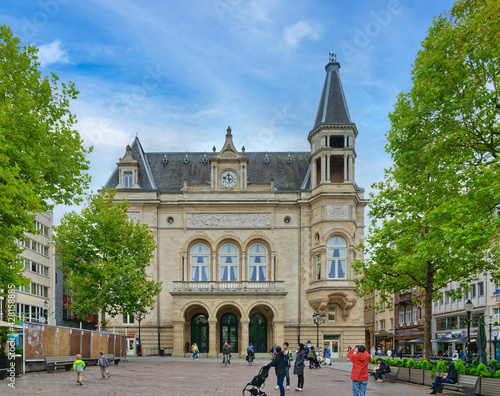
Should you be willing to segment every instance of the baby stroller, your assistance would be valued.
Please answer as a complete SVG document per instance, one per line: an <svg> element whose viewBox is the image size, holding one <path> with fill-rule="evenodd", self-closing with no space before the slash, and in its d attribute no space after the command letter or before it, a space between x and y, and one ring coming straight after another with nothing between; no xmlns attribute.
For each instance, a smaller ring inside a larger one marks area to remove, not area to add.
<svg viewBox="0 0 500 396"><path fill-rule="evenodd" d="M249 393L253 396L267 396L264 390L264 386L265 382L268 377L268 374L270 367L266 365L261 368L259 372L251 381L247 383L242 392L242 395L245 396L245 391Z"/></svg>

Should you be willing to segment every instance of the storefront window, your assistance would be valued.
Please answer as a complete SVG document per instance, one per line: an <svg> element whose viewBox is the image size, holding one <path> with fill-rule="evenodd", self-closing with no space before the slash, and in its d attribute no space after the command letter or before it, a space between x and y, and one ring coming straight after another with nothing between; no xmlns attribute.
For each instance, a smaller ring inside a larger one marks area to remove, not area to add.
<svg viewBox="0 0 500 396"><path fill-rule="evenodd" d="M436 329L437 331L441 331L446 330L446 318L439 318L437 319L436 320Z"/></svg>
<svg viewBox="0 0 500 396"><path fill-rule="evenodd" d="M454 330L459 328L459 325L458 316L454 316L446 318L447 320L447 326L446 330Z"/></svg>

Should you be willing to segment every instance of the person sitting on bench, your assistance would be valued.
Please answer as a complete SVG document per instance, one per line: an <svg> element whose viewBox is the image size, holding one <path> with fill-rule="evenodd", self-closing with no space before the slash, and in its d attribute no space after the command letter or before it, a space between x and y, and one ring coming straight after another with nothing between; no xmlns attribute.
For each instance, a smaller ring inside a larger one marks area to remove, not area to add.
<svg viewBox="0 0 500 396"><path fill-rule="evenodd" d="M388 364L384 359L378 357L377 362L377 367L376 367L374 375L377 382L383 382L382 377L382 375L391 372L391 370Z"/></svg>
<svg viewBox="0 0 500 396"><path fill-rule="evenodd" d="M455 367L454 363L450 363L448 367L448 373L446 374L441 374L440 376L436 376L435 379L433 387L431 387L432 391L430 394L436 394L437 389L439 383L449 383L453 384L457 383L458 379L458 373Z"/></svg>

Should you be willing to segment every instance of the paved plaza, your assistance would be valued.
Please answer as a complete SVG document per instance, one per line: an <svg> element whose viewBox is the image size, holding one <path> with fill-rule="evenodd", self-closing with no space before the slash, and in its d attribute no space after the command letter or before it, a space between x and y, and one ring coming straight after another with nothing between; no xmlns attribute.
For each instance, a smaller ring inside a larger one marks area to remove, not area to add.
<svg viewBox="0 0 500 396"><path fill-rule="evenodd" d="M200 359L196 361L186 358L177 358L144 357L133 358L128 362L122 362L117 366L110 366L111 379L101 379L99 367L89 366L84 372L83 386L76 385L76 376L74 372L59 371L49 374L45 372L31 373L16 378L16 389L10 389L7 380L0 381L0 395L44 395L48 396L69 395L138 395L142 396L157 395L207 395L234 396L241 395L243 387L257 374L261 366L271 360L259 360L252 366L240 359L235 359L226 368L217 359ZM297 382L297 376L291 376L291 389L285 393L297 395L352 395L351 382L349 378L351 366L350 362L338 361L331 366L325 366L320 370L306 368L304 391L299 393L294 390ZM367 396L403 395L407 396L426 395L430 392L426 387L401 383L392 384L387 381L378 384L370 377L367 392ZM266 385L266 393L270 396L279 396L279 390L275 390L276 378L272 367Z"/></svg>

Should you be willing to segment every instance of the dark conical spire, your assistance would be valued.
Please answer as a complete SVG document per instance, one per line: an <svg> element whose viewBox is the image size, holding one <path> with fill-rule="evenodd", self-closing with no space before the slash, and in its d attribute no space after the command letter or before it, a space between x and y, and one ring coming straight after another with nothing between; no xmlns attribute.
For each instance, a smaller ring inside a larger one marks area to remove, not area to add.
<svg viewBox="0 0 500 396"><path fill-rule="evenodd" d="M316 118L313 129L322 124L352 124L339 74L340 64L337 62L335 54L330 53L330 62L325 66L326 74L325 81L318 109Z"/></svg>

